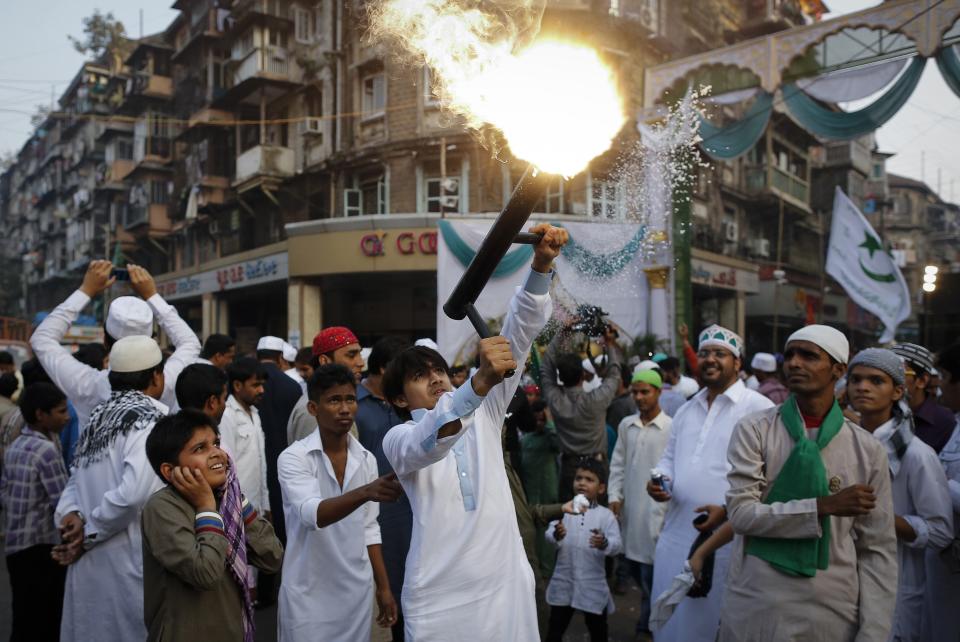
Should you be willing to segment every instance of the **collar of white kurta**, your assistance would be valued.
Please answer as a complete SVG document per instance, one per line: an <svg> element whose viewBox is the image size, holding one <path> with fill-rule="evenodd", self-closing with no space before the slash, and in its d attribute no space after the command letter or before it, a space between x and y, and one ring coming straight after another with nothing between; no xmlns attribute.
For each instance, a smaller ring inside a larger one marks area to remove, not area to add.
<svg viewBox="0 0 960 642"><path fill-rule="evenodd" d="M633 416L631 425L642 428L647 427L655 427L661 430L666 430L666 420L669 419L665 413L662 411L652 420L648 423L644 424L639 413Z"/></svg>
<svg viewBox="0 0 960 642"><path fill-rule="evenodd" d="M722 393L716 396L714 402L725 396L733 404L738 403L746 393L747 389L744 383L738 377L735 382ZM708 388L702 388L693 398L708 412L707 396L709 392Z"/></svg>
<svg viewBox="0 0 960 642"><path fill-rule="evenodd" d="M226 407L232 411L240 413L245 416L250 417L258 417L258 409L254 406L250 406L250 412L248 413L236 398L232 394L227 398Z"/></svg>
<svg viewBox="0 0 960 642"><path fill-rule="evenodd" d="M366 450L352 434L348 434L348 443L347 447L348 453L347 465L345 469L342 489L346 488L356 471L363 467L368 457L372 457L372 453ZM336 481L335 475L329 458L323 450L322 440L318 428L303 440L305 444L307 453L320 452L324 465L324 470Z"/></svg>

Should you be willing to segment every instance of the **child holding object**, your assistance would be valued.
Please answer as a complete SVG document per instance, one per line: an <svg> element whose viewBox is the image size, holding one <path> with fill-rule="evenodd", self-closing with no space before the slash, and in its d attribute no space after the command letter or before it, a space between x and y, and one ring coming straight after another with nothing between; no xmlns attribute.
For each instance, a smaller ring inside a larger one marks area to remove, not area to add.
<svg viewBox="0 0 960 642"><path fill-rule="evenodd" d="M582 494L590 505L578 515L565 515L561 521L554 521L547 527L546 539L555 544L559 551L554 573L547 590L546 598L551 607L550 623L547 642L560 642L576 610L583 613L592 642L607 641L607 616L614 611L614 603L605 578L605 557L617 555L621 549L621 536L616 516L607 508L597 504L597 498L606 491L604 464L596 460L585 458L578 463L574 481L575 505Z"/></svg>
<svg viewBox="0 0 960 642"><path fill-rule="evenodd" d="M414 523L402 596L406 636L419 642L462 639L480 642L531 642L539 639L533 571L525 556L504 463L500 436L507 408L522 379L522 365L533 341L550 316L551 263L567 240L566 231L542 223L530 231L543 234L524 285L514 295L500 336L480 340L480 367L475 374L454 392L446 360L432 348L417 346L402 352L391 362L384 375L384 395L408 421L392 428L384 437L383 449L412 505Z"/></svg>
<svg viewBox="0 0 960 642"><path fill-rule="evenodd" d="M144 617L148 632L147 640L227 640L250 642L254 640L253 604L250 593L252 585L248 566L252 565L269 574L280 571L283 549L270 524L241 494L238 478L226 453L219 448L219 433L208 416L196 410L183 410L159 421L146 442L147 456L153 469L167 485L149 499L142 514L144 581Z"/></svg>

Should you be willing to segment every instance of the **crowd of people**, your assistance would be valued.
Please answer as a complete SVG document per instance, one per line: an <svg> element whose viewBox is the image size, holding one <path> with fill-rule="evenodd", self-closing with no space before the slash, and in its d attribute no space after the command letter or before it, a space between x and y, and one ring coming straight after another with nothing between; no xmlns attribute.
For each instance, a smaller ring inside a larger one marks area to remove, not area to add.
<svg viewBox="0 0 960 642"><path fill-rule="evenodd" d="M92 262L79 289L40 323L30 341L34 357L18 369L0 352L0 503L13 602L12 640L255 640L255 610L275 604L280 640L560 640L579 611L592 640L606 640L617 594L638 600L637 640L959 640L960 612L948 604L960 591L960 428L960 343L935 355L915 343L852 351L845 335L831 327L811 324L790 335L779 354L750 352L736 332L715 324L684 340L680 359L662 353L626 357L613 323L593 337L562 327L541 353L533 344L551 315L552 262L567 240L566 232L543 223L530 272L514 296L500 336L479 340L476 362L450 367L431 340L379 339L366 354L355 334L344 326L326 327L302 350L275 336L261 337L253 354L238 354L236 340L216 333L201 341L160 294L146 269L129 265L131 295L113 299L107 311L103 341L71 352L60 343L82 308L113 285L110 261ZM164 351L153 336L156 322L173 348Z"/></svg>

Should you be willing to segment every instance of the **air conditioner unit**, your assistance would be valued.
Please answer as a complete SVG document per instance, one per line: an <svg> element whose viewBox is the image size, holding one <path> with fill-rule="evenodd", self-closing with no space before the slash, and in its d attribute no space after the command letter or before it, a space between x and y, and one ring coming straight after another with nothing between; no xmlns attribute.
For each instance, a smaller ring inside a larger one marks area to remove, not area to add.
<svg viewBox="0 0 960 642"><path fill-rule="evenodd" d="M751 239L749 247L751 254L757 257L764 258L768 258L770 255L770 240L763 238L756 239Z"/></svg>
<svg viewBox="0 0 960 642"><path fill-rule="evenodd" d="M308 118L302 122L303 134L322 134L322 120L319 118Z"/></svg>
<svg viewBox="0 0 960 642"><path fill-rule="evenodd" d="M441 197L440 201L444 211L455 211L459 209L459 196L453 195L446 195Z"/></svg>
<svg viewBox="0 0 960 642"><path fill-rule="evenodd" d="M732 221L725 221L723 224L724 239L728 242L737 242L739 239L737 223Z"/></svg>

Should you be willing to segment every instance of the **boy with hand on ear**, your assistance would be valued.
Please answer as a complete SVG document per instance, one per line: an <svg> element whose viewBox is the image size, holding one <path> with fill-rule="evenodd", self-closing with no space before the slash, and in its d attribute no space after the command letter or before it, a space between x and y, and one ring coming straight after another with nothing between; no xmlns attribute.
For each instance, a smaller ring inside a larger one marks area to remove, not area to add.
<svg viewBox="0 0 960 642"><path fill-rule="evenodd" d="M219 435L210 418L197 410L183 410L177 414L161 419L146 441L147 456L153 469L167 485L150 498L142 513L144 584L144 616L149 641L210 639L254 642L254 625L249 566L253 565L267 573L278 573L282 564L283 549L271 526L241 494L238 480L228 456L219 446Z"/></svg>

